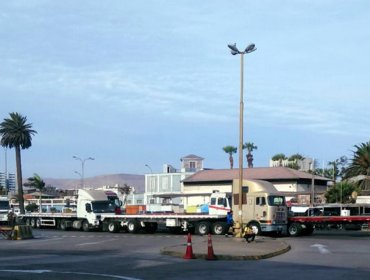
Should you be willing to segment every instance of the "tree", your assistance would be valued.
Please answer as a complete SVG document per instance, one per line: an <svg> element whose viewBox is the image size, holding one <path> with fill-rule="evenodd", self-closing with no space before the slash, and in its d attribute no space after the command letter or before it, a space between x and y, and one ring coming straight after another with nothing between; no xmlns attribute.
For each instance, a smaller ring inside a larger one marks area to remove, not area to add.
<svg viewBox="0 0 370 280"><path fill-rule="evenodd" d="M366 190L370 189L370 141L368 142L353 146L357 149L353 153L353 157L349 166L344 173L344 178L348 179L355 177L359 177L358 184L361 190Z"/></svg>
<svg viewBox="0 0 370 280"><path fill-rule="evenodd" d="M303 160L305 159L301 154L297 153L292 155L291 155L288 160L290 161L294 161Z"/></svg>
<svg viewBox="0 0 370 280"><path fill-rule="evenodd" d="M118 190L122 195L122 206L125 207L127 202L127 198L130 193L134 191L134 187L132 187L128 185L125 183L123 187L122 186L118 186Z"/></svg>
<svg viewBox="0 0 370 280"><path fill-rule="evenodd" d="M329 203L339 203L337 202L344 203L353 203L356 201L355 200L352 195L354 192L358 192L358 188L355 184L347 182L348 181L342 181L332 186L325 194L326 202Z"/></svg>
<svg viewBox="0 0 370 280"><path fill-rule="evenodd" d="M237 148L233 146L226 146L224 147L223 148L224 152L228 153L229 155L230 169L233 169L233 154L237 152Z"/></svg>
<svg viewBox="0 0 370 280"><path fill-rule="evenodd" d="M331 161L327 164L330 166L332 166L332 168L327 170L326 172L327 174L331 174L331 176L326 176L332 178L334 182L335 183L338 177L339 176L343 176L344 172L345 172L348 160L346 156L341 156L341 157L333 161Z"/></svg>
<svg viewBox="0 0 370 280"><path fill-rule="evenodd" d="M279 161L279 166L282 166L282 161L287 159L288 158L284 155L286 154L280 153L276 154L272 157L273 162L274 161Z"/></svg>
<svg viewBox="0 0 370 280"><path fill-rule="evenodd" d="M28 180L28 182L24 185L28 184L26 185L34 187L38 190L39 190L39 210L42 211L41 198L42 200L42 193L45 189L45 183L39 175L35 173L33 177L29 177Z"/></svg>
<svg viewBox="0 0 370 280"><path fill-rule="evenodd" d="M27 118L18 113L13 112L9 114L11 118L5 118L3 122L0 124L1 146L11 148L15 147L16 164L17 182L19 201L19 205L21 214L25 214L23 193L22 178L21 155L21 149L29 149L32 145L32 136L37 133L36 131L31 129L33 124L27 123Z"/></svg>
<svg viewBox="0 0 370 280"><path fill-rule="evenodd" d="M243 144L243 149L247 149L248 151L247 155L246 156L248 164L248 168L253 168L253 156L252 154L253 150L257 150L258 147L251 142L246 142L248 143Z"/></svg>

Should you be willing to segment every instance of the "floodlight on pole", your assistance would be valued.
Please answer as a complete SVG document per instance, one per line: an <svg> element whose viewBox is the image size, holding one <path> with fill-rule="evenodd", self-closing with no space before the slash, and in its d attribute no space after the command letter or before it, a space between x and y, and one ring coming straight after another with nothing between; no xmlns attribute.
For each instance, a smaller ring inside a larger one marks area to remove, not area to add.
<svg viewBox="0 0 370 280"><path fill-rule="evenodd" d="M83 159L76 156L73 156L73 158L80 161L81 163L81 187L84 188L84 169L85 161L90 160L95 160L94 158L90 157Z"/></svg>
<svg viewBox="0 0 370 280"><path fill-rule="evenodd" d="M152 168L147 164L144 165L149 169L151 174L153 173Z"/></svg>
<svg viewBox="0 0 370 280"><path fill-rule="evenodd" d="M243 82L244 78L244 55L252 52L256 50L255 44L251 44L246 47L245 51L241 51L236 47L236 43L232 44L228 44L232 55L241 54L240 77L240 107L239 130L239 182L238 186L239 198L238 215L239 215L238 219L241 229L243 225L242 215L242 211L243 183L243 119L244 111L243 113L244 107L243 96L244 86Z"/></svg>

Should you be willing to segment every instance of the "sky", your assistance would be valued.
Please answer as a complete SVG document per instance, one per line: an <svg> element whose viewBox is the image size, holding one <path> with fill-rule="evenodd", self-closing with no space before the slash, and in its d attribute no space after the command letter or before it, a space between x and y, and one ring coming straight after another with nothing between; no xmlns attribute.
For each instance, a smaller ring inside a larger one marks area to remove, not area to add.
<svg viewBox="0 0 370 280"><path fill-rule="evenodd" d="M163 164L169 164L180 169L182 157L193 154L204 158L204 168L229 168L228 156L222 148L228 145L239 146L240 56L232 56L226 44L236 43L240 51L253 42L258 50L244 56L244 142L253 142L258 148L254 152L254 167L267 167L272 156L280 152L288 156L298 153L306 157L315 158L320 167L344 155L351 158L355 145L370 141L370 1L313 0L287 1L154 0L150 1L104 0L57 1L47 0L0 1L0 122L12 112L23 114L37 133L32 139L32 147L22 151L22 168L24 178L36 173L45 178L79 178L82 168L80 159L95 158L84 163L85 177L116 173L139 174L162 172ZM15 173L15 150L0 149L0 169ZM234 166L238 167L238 155L234 154Z"/></svg>

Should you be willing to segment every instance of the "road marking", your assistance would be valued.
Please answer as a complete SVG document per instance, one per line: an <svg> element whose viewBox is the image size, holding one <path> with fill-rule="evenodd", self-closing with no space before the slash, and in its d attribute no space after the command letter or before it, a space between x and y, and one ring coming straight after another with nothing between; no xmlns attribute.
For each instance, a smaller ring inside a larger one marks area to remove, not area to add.
<svg viewBox="0 0 370 280"><path fill-rule="evenodd" d="M76 244L76 246L80 246L93 245L104 243L112 241L118 241L115 239L111 239L109 240L104 240L96 242L92 242L86 243Z"/></svg>
<svg viewBox="0 0 370 280"><path fill-rule="evenodd" d="M29 273L38 274L48 273L65 274L85 275L96 276L102 277L119 279L130 280L142 280L138 278L127 277L125 276L106 274L91 273L83 272L62 272L50 270L0 270L0 272L20 273L24 273L29 274Z"/></svg>
<svg viewBox="0 0 370 280"><path fill-rule="evenodd" d="M327 254L331 253L327 248L327 246L322 244L314 244L309 247L317 248L321 254Z"/></svg>

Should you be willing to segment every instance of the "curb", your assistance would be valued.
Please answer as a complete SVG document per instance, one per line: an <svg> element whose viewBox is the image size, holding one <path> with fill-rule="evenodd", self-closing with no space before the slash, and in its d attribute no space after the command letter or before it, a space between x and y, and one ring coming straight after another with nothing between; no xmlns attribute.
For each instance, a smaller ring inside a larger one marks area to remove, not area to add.
<svg viewBox="0 0 370 280"><path fill-rule="evenodd" d="M277 256L283 254L287 252L291 249L291 246L285 242L280 242L284 244L284 248L274 251L267 253L262 254L250 255L246 256L238 255L220 254L222 255L215 254L217 260L260 260L269 258ZM177 245L169 247L165 247L160 250L160 254L176 257L183 258L184 254L179 252L176 249L174 250L170 248L176 248L180 246L186 248L185 244L181 245ZM200 259L207 260L207 254L200 254L194 253L194 255L196 259Z"/></svg>

